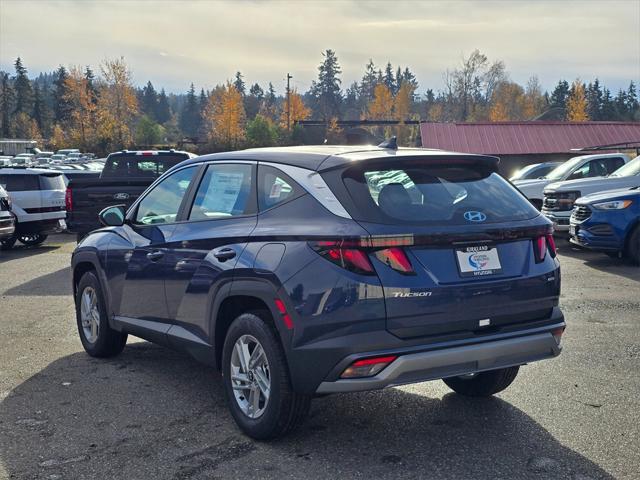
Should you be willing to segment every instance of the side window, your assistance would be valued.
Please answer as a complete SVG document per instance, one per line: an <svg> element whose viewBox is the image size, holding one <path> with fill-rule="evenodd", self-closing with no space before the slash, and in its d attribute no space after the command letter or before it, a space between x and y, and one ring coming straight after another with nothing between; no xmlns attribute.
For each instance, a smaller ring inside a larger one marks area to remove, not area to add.
<svg viewBox="0 0 640 480"><path fill-rule="evenodd" d="M8 192L29 191L35 191L39 190L38 175L24 175L18 174L12 175L4 175L0 176L0 183Z"/></svg>
<svg viewBox="0 0 640 480"><path fill-rule="evenodd" d="M624 161L622 158L618 157L613 157L615 158L610 158L606 160L606 164L607 174L611 174L612 173L616 170L624 165Z"/></svg>
<svg viewBox="0 0 640 480"><path fill-rule="evenodd" d="M258 197L259 209L262 211L301 195L304 193L303 189L298 185L288 176L278 169L268 166L259 166Z"/></svg>
<svg viewBox="0 0 640 480"><path fill-rule="evenodd" d="M166 178L152 189L142 200L138 205L134 223L149 225L147 224L171 223L175 221L183 198L197 169L197 166L193 166L178 171Z"/></svg>
<svg viewBox="0 0 640 480"><path fill-rule="evenodd" d="M579 179L589 176L590 168L590 163L587 163L582 166L573 172L568 178L568 180Z"/></svg>
<svg viewBox="0 0 640 480"><path fill-rule="evenodd" d="M252 191L252 166L247 164L214 164L209 165L198 188L189 216L189 220L201 220L225 218L253 213L255 209L255 196L251 195Z"/></svg>

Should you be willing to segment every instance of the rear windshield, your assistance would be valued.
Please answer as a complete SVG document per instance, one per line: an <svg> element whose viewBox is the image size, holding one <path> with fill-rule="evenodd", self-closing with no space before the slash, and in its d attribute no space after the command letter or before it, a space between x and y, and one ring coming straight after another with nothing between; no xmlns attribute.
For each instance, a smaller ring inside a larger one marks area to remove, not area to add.
<svg viewBox="0 0 640 480"><path fill-rule="evenodd" d="M506 222L534 218L539 214L535 208L504 179L500 175L457 166L424 166L407 164L404 168L401 164L389 169L351 169L344 174L343 181L358 211L356 217L361 220L378 223L397 224L457 224Z"/></svg>
<svg viewBox="0 0 640 480"><path fill-rule="evenodd" d="M65 190L66 186L65 185L64 178L62 174L40 174L39 177L39 184L41 190Z"/></svg>
<svg viewBox="0 0 640 480"><path fill-rule="evenodd" d="M177 154L173 155L151 155L147 156L137 155L118 155L109 158L106 163L102 172L102 177L145 177L156 178L175 165L188 158L186 154Z"/></svg>

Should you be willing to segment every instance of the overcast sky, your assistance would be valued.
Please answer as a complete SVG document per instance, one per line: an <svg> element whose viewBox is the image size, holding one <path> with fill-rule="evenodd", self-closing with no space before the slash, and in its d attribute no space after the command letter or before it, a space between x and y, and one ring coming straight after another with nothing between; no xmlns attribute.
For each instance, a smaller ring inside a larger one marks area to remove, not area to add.
<svg viewBox="0 0 640 480"><path fill-rule="evenodd" d="M82 1L0 0L0 69L12 71L14 58L21 56L31 75L55 69L59 65L91 65L96 69L102 59L124 56L133 71L136 84L151 82L172 92L185 91L192 80L197 87L211 88L241 71L248 83L272 81L280 94L284 89L286 72L290 72L299 91L306 91L316 74L323 49L335 49L343 71L343 87L360 78L369 57L381 68L390 60L394 66L408 66L417 74L421 93L427 88L439 89L443 87L442 73L478 47L490 60L503 59L512 79L524 84L530 75L536 74L545 88L552 88L559 78L591 80L597 76L614 91L640 79L640 0L524 1L356 1L340 0L310 1L177 1L86 0Z"/></svg>

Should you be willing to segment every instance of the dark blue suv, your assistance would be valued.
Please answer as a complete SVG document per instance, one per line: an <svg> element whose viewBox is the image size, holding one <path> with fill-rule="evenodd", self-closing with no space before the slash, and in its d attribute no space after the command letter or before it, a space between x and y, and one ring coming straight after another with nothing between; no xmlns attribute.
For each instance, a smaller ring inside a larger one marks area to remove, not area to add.
<svg viewBox="0 0 640 480"><path fill-rule="evenodd" d="M92 233L79 244L72 258L78 329L85 350L92 356L107 357L123 351L128 334L190 353L197 359L220 367L231 413L240 427L253 438L271 438L284 433L302 421L314 395L367 390L442 378L456 393L484 397L503 390L515 379L520 365L559 355L565 322L559 307L560 273L550 223L515 189L497 173L498 158L420 149L321 146L261 149L207 155L178 164L153 183L126 212L116 205L99 214L105 227Z"/></svg>

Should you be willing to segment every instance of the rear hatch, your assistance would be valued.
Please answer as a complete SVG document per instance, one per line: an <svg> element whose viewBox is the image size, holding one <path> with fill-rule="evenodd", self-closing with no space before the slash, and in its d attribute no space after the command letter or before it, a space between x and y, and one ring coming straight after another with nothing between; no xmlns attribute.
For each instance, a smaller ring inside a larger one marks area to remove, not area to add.
<svg viewBox="0 0 640 480"><path fill-rule="evenodd" d="M383 286L387 315L387 329L398 337L407 338L422 336L455 335L465 336L490 333L510 325L532 322L548 317L559 296L559 279L549 224L530 203L496 172L496 162L488 157L469 157L453 158L449 156L440 160L436 157L422 158L399 158L361 162L357 166L322 174L349 212L369 233L369 257Z"/></svg>

